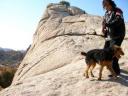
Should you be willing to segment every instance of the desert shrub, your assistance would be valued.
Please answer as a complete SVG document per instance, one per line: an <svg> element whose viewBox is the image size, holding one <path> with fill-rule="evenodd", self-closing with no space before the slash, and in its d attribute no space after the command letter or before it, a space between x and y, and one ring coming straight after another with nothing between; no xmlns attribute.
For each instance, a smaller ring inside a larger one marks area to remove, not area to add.
<svg viewBox="0 0 128 96"><path fill-rule="evenodd" d="M11 85L14 75L16 71L16 68L8 67L0 67L0 86L3 88L5 88Z"/></svg>
<svg viewBox="0 0 128 96"><path fill-rule="evenodd" d="M0 91L3 89L0 85Z"/></svg>
<svg viewBox="0 0 128 96"><path fill-rule="evenodd" d="M68 6L70 6L70 3L67 1L62 0L61 2L60 0L60 4Z"/></svg>

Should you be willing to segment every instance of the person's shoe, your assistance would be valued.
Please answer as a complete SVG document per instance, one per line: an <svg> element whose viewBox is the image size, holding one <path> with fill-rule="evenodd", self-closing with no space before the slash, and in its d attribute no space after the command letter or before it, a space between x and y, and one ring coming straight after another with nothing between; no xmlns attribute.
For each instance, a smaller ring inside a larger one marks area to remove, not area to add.
<svg viewBox="0 0 128 96"><path fill-rule="evenodd" d="M108 77L112 77L114 76L110 74L109 76L108 74ZM121 74L116 74L116 76L119 76Z"/></svg>
<svg viewBox="0 0 128 96"><path fill-rule="evenodd" d="M108 75L108 77L113 77L113 75Z"/></svg>

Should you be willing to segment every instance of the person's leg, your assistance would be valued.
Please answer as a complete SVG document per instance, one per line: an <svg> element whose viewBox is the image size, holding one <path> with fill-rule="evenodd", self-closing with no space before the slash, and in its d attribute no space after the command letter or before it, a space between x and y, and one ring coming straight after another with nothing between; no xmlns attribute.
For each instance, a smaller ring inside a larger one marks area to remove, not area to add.
<svg viewBox="0 0 128 96"><path fill-rule="evenodd" d="M117 76L118 75L120 74L120 69L118 61L120 61L115 57L113 58L112 67L115 72ZM121 44L123 40L123 38L119 38L119 39L112 40L110 43L110 46L116 45L121 46Z"/></svg>
<svg viewBox="0 0 128 96"><path fill-rule="evenodd" d="M109 48L110 46L110 41L105 41L104 48Z"/></svg>
<svg viewBox="0 0 128 96"><path fill-rule="evenodd" d="M107 48L111 47L110 46L110 41L105 41L104 49ZM110 74L111 75L107 75L110 77L114 76ZM108 69L109 69L109 68L108 67ZM113 68L113 70L114 70L114 69Z"/></svg>
<svg viewBox="0 0 128 96"><path fill-rule="evenodd" d="M120 74L120 67L118 62L119 60L115 57L113 58L112 67L115 72L117 76L118 75Z"/></svg>

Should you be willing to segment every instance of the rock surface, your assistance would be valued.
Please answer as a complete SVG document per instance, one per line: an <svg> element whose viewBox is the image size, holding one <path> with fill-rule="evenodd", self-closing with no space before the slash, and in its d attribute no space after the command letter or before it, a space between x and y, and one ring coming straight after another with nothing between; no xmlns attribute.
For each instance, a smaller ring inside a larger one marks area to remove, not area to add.
<svg viewBox="0 0 128 96"><path fill-rule="evenodd" d="M128 35L126 35L125 39L122 45L125 55L121 58L120 63L122 71L121 76L117 80L113 80L107 77L109 73L107 69L104 70L103 77L103 81L97 81L96 78L97 78L99 69L98 66L94 69L95 78L86 79L83 75L84 70L86 66L84 59L80 54L81 51L87 51L91 49L98 48L103 48L105 40L102 36L101 27L102 17L98 16L90 15L80 9L76 7L71 6L67 6L60 4L52 4L47 5L47 8L38 25L38 27L33 37L33 42L30 47L24 59L20 65L15 75L12 85L8 88L1 91L0 96L128 96L128 59L128 45L127 43L128 39ZM128 26L127 31L128 33Z"/></svg>

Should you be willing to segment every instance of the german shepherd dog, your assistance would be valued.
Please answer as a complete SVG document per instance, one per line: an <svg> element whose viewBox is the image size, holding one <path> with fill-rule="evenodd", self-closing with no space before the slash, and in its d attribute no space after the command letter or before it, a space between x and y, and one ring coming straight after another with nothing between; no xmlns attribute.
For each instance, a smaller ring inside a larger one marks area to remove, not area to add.
<svg viewBox="0 0 128 96"><path fill-rule="evenodd" d="M123 53L122 48L116 45L113 46L113 47L102 49L95 49L91 50L86 53L85 52L81 52L81 56L82 55L86 56L85 60L87 65L84 75L86 78L89 78L88 72L90 68L90 70L91 76L94 77L93 73L92 72L92 71L96 65L97 62L100 66L100 68L98 80L101 80L102 76L102 72L105 65L108 69L109 69L112 74L115 80L117 78L116 74L113 69L112 67L112 63L113 57L115 57L119 59L121 56L122 55L124 55L124 51Z"/></svg>

